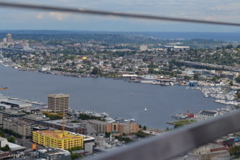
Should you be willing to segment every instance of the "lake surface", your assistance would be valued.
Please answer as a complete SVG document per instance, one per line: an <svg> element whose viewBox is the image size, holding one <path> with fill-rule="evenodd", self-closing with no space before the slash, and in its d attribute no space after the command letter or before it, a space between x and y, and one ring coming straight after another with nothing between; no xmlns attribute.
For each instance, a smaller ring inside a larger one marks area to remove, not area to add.
<svg viewBox="0 0 240 160"><path fill-rule="evenodd" d="M70 107L81 111L90 110L94 112L106 112L113 118L134 118L137 123L152 128L164 129L171 126L166 124L167 121L172 121L171 115L188 111L193 112L198 112L204 109L213 109L225 107L224 105L213 102L213 98L205 98L201 92L197 90L192 90L186 89L186 86L180 86L164 87L157 85L135 83L131 83L121 80L114 80L110 78L79 78L59 76L26 71L20 71L0 65L0 87L8 87L8 90L0 90L3 95L47 103L47 98L48 94L53 94L62 93L70 95ZM143 110L147 107L147 111Z"/></svg>

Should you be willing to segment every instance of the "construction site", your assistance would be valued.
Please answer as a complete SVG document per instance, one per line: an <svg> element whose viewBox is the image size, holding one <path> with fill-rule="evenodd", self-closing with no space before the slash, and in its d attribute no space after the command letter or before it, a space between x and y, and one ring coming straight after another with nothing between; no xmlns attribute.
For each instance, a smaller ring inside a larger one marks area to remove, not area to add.
<svg viewBox="0 0 240 160"><path fill-rule="evenodd" d="M83 147L83 141L84 137L80 135L75 135L70 133L70 132L58 130L46 130L44 131L33 131L32 138L33 142L42 145L46 147L58 148L65 149L70 149L70 148L78 146Z"/></svg>

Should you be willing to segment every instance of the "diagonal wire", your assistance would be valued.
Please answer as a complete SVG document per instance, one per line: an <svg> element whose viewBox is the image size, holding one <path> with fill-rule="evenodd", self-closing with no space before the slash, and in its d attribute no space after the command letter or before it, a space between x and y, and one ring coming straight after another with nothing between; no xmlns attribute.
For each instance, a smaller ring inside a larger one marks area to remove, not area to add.
<svg viewBox="0 0 240 160"><path fill-rule="evenodd" d="M0 6L5 7L21 8L26 9L42 10L49 11L68 12L82 14L100 15L107 16L116 16L121 17L136 18L141 19L156 20L173 21L184 22L195 23L210 24L221 25L236 26L240 26L240 23L226 22L216 21L212 21L193 19L189 19L173 17L157 16L153 15L135 14L119 12L102 11L96 10L81 9L71 8L56 6L41 5L35 4L26 4L14 3L4 2L0 2Z"/></svg>

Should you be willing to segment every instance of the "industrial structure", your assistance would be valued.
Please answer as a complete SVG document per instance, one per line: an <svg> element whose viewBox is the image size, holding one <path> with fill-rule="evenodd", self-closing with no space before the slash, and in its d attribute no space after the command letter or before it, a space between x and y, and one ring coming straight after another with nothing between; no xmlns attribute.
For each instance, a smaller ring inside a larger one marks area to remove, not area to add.
<svg viewBox="0 0 240 160"><path fill-rule="evenodd" d="M48 97L48 109L54 112L54 113L61 112L67 112L69 109L69 95L65 94L49 94Z"/></svg>
<svg viewBox="0 0 240 160"><path fill-rule="evenodd" d="M50 147L64 149L69 149L73 147L79 146L83 147L83 141L84 137L80 135L74 134L73 134L69 132L58 130L46 130L44 131L33 131L32 138L33 142L37 143L46 147Z"/></svg>

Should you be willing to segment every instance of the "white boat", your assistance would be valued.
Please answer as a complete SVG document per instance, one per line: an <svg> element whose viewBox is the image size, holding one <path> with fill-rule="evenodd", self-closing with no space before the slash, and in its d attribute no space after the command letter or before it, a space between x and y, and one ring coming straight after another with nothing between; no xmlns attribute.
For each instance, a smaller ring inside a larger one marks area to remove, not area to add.
<svg viewBox="0 0 240 160"><path fill-rule="evenodd" d="M153 82L154 81L142 80L141 79L140 83L145 83L152 84Z"/></svg>
<svg viewBox="0 0 240 160"><path fill-rule="evenodd" d="M160 85L162 83L158 81L154 81L153 80L152 85Z"/></svg>
<svg viewBox="0 0 240 160"><path fill-rule="evenodd" d="M145 108L144 111L147 111L147 108Z"/></svg>

